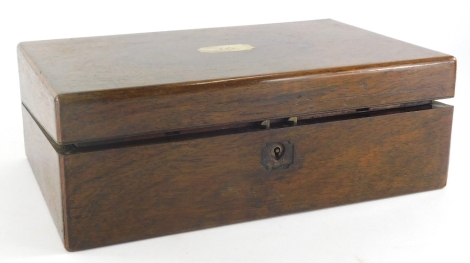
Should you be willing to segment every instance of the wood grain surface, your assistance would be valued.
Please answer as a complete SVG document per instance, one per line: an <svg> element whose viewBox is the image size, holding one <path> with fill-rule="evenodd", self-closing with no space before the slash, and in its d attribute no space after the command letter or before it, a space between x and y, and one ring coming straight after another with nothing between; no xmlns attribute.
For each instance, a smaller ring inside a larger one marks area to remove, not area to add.
<svg viewBox="0 0 470 263"><path fill-rule="evenodd" d="M54 140L60 144L68 144L118 138L158 132L166 132L228 124L241 123L279 117L288 117L332 110L351 109L387 104L439 99L454 96L456 60L451 56L409 44L331 20L320 20L278 24L166 32L20 43L18 47L19 56L24 55L28 64L20 63L20 71L34 71L36 80L21 83L23 101ZM228 44L250 44L256 48L248 51L213 53L201 53L197 49L202 47ZM36 102L33 94L51 94L55 103Z"/></svg>
<svg viewBox="0 0 470 263"><path fill-rule="evenodd" d="M63 186L61 177L63 174L63 163L61 163L64 157L57 152L24 106L22 107L23 123L25 146L26 155L47 205L60 236L64 243L64 213L62 199L64 197L62 186Z"/></svg>
<svg viewBox="0 0 470 263"><path fill-rule="evenodd" d="M18 52L18 61L21 97L22 103L28 105L28 109L33 112L36 119L40 122L42 127L47 127L47 131L51 137L56 138L58 132L56 116L56 108L55 99L57 95L48 87L46 79L39 73L33 69L34 65L31 61L28 61L23 52L19 49Z"/></svg>
<svg viewBox="0 0 470 263"><path fill-rule="evenodd" d="M64 203L65 245L68 250L74 251L118 243L287 214L422 191L443 188L446 183L453 107L439 104L365 113L334 121L305 123L297 126L224 135L195 139L96 150L92 148L81 152L59 155L65 160L61 164ZM286 169L268 171L262 166L261 151L268 143L289 141L294 148L293 163ZM50 146L34 144L30 147L45 147L51 152Z"/></svg>

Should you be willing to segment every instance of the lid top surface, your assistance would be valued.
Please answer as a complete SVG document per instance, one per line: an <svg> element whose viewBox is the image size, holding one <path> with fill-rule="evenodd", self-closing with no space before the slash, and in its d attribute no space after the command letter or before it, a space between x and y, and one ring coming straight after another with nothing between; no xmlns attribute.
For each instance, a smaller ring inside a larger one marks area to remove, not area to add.
<svg viewBox="0 0 470 263"><path fill-rule="evenodd" d="M174 31L84 38L23 42L20 46L49 83L50 87L57 95L64 94L148 86L156 86L179 83L195 83L216 80L248 77L356 66L393 63L447 56L447 55L390 38L328 19L322 20L235 27ZM223 52L215 53L198 51L199 48L236 44L251 45L253 49L234 52Z"/></svg>

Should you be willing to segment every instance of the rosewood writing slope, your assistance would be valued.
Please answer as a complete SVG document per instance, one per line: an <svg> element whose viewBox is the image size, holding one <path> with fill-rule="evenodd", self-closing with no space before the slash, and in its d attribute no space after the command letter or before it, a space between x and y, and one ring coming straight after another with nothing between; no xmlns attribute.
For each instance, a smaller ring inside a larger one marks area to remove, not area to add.
<svg viewBox="0 0 470 263"><path fill-rule="evenodd" d="M416 46L331 20L312 21L235 27L28 42L18 44L18 55L26 154L66 249L72 251L321 208L441 188L446 184L453 107L433 100L453 97L457 62L452 56Z"/></svg>

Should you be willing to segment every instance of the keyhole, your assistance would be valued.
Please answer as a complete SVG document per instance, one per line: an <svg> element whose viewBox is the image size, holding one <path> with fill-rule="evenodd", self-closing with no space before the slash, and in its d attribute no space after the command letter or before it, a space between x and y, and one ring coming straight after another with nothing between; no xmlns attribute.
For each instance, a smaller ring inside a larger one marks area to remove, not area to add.
<svg viewBox="0 0 470 263"><path fill-rule="evenodd" d="M282 156L284 153L284 148L282 144L278 144L274 146L271 151L271 155L274 159L279 160Z"/></svg>
<svg viewBox="0 0 470 263"><path fill-rule="evenodd" d="M274 151L276 158L279 158L281 154L281 148L279 147L275 147Z"/></svg>

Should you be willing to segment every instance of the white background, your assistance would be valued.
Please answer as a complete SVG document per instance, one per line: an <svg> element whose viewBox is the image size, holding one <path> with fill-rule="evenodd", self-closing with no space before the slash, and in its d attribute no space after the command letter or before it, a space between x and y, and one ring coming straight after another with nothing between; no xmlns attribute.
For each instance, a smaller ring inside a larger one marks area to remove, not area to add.
<svg viewBox="0 0 470 263"><path fill-rule="evenodd" d="M97 1L41 1L2 1L0 5L0 235L0 262L363 262L470 262L470 217L469 140L470 129L468 125L470 91L470 6L468 1L358 1L267 1L262 3L253 1L131 1L124 3L116 1L103 2ZM441 190L333 208L152 239L80 252L68 253L64 249L24 154L19 87L16 56L16 44L22 41L200 28L308 20L330 18L408 42L453 55L458 59L456 98L444 102L455 105L455 110L448 186Z"/></svg>

